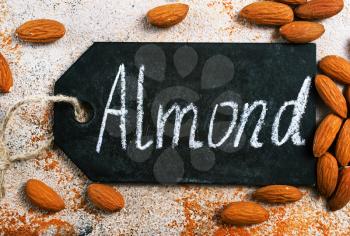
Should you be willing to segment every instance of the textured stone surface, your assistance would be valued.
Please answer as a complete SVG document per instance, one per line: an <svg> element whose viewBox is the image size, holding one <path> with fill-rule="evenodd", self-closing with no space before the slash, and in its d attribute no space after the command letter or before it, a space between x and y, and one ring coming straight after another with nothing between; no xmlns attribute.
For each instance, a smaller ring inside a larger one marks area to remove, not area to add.
<svg viewBox="0 0 350 236"><path fill-rule="evenodd" d="M58 230L69 233L73 230L80 235L178 235L182 232L186 235L201 235L217 233L217 235L247 235L251 234L264 235L279 234L310 235L318 234L349 235L350 205L343 209L334 213L327 212L324 200L317 195L315 189L303 188L304 198L295 204L281 205L264 205L270 212L271 217L269 221L257 226L238 228L225 226L218 219L218 213L225 203L235 200L248 200L254 188L242 187L177 186L169 187L130 185L115 185L125 197L126 207L118 213L106 214L95 209L85 199L85 188L89 182L83 175L64 155L59 149L55 148L33 160L13 164L5 176L6 181L7 195L1 202L0 215L0 234L12 235L16 232L21 235L29 235L40 232L46 232L51 235ZM180 24L170 29L156 29L147 24L144 17L147 10L166 1L115 1L111 0L105 1L82 0L72 1L33 1L2 1L0 3L0 51L8 58L14 79L14 89L12 93L0 95L0 119L10 105L26 96L53 94L53 84L68 67L95 41L130 41L257 42L281 42L274 27L257 27L238 20L236 15L242 7L254 0L222 1L203 0L187 1L190 6L189 16ZM33 105L24 107L16 116L14 124L7 132L8 146L12 152L17 153L33 149L46 138L51 129L51 110L49 106ZM330 54L336 54L349 59L350 27L349 1L339 15L323 21L327 32L316 42L318 47L317 55L318 59ZM19 42L13 35L14 30L23 22L34 18L52 18L63 22L68 30L66 36L55 43L48 45L35 45ZM59 192L66 202L66 209L56 214L48 214L32 207L23 196L23 184L30 178L37 178L47 183ZM322 113L326 110L321 105L318 112Z"/></svg>

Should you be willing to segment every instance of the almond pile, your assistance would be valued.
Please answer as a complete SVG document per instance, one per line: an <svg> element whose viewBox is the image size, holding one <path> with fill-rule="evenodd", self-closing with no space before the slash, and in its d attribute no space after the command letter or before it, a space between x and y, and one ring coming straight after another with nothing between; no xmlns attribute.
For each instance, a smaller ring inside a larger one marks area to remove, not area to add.
<svg viewBox="0 0 350 236"><path fill-rule="evenodd" d="M281 36L288 41L294 43L307 43L315 40L322 36L325 31L324 25L316 22L310 22L310 20L318 20L331 17L339 13L343 9L344 5L343 0L313 0L309 1L305 0L278 0L276 1L264 1L253 3L243 8L240 13L240 16L252 23L263 25L281 26L279 31Z"/></svg>
<svg viewBox="0 0 350 236"><path fill-rule="evenodd" d="M319 63L319 67L325 75L318 74L315 79L315 85L319 95L323 101L331 111L320 123L315 133L313 145L313 153L317 159L317 186L320 194L328 199L328 203L330 210L334 211L343 208L350 200L350 170L347 166L350 161L350 120L348 117L348 105L350 104L349 87L346 90L345 97L333 79L346 86L350 85L350 62L345 59L334 55L323 57Z"/></svg>
<svg viewBox="0 0 350 236"><path fill-rule="evenodd" d="M236 225L249 225L261 223L268 220L270 215L268 211L262 206L257 203L251 202L232 202L225 207L221 213L221 218L224 223ZM269 186L261 187L254 192L252 196L255 200L267 203L282 204L299 201L302 197L302 193L296 188L291 186L285 185L271 185Z"/></svg>
<svg viewBox="0 0 350 236"><path fill-rule="evenodd" d="M31 203L39 208L47 211L56 212L63 210L65 208L65 204L62 198L50 187L41 181L39 180L31 179L26 182L25 188L25 192L27 197ZM93 183L88 186L87 191L87 195L93 205L102 210L113 212L121 210L125 205L123 196L116 190L112 187L107 185L101 184L97 184Z"/></svg>

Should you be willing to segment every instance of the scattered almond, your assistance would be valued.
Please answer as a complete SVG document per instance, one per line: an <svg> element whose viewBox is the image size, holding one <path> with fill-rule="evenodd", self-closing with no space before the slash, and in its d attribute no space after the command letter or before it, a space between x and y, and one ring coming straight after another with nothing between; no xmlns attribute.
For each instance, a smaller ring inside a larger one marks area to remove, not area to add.
<svg viewBox="0 0 350 236"><path fill-rule="evenodd" d="M226 206L224 210L223 210L221 214L221 218L225 223L237 225L248 225L261 223L268 220L269 216L269 214L267 210L260 205L256 203L252 202L234 202Z"/></svg>
<svg viewBox="0 0 350 236"><path fill-rule="evenodd" d="M103 210L105 210L111 212L117 211L123 208L125 204L123 196L111 186L103 184L97 184L93 183L95 184L90 184L87 189L87 193L88 197L93 204L97 207Z"/></svg>
<svg viewBox="0 0 350 236"><path fill-rule="evenodd" d="M323 119L316 130L313 143L313 153L315 157L319 157L325 154L334 141L339 130L340 130L342 123L342 119L339 117L333 114L329 114Z"/></svg>
<svg viewBox="0 0 350 236"><path fill-rule="evenodd" d="M338 174L338 164L336 159L331 154L327 152L317 160L317 184L318 190L320 194L327 198L331 196L335 189L337 184Z"/></svg>
<svg viewBox="0 0 350 236"><path fill-rule="evenodd" d="M284 185L270 185L257 189L253 194L253 198L260 201L271 203L283 203L294 202L299 200L302 198L302 194L299 190L298 188L292 186Z"/></svg>
<svg viewBox="0 0 350 236"><path fill-rule="evenodd" d="M187 15L189 8L189 6L185 4L179 3L176 3L172 4L168 4L160 6L159 6L148 11L147 15L147 19L149 23L153 25L158 27L165 28L175 25L182 21Z"/></svg>
<svg viewBox="0 0 350 236"><path fill-rule="evenodd" d="M6 93L10 92L13 86L13 80L11 71L7 62L7 61L4 56L0 53L0 91L4 93Z"/></svg>
<svg viewBox="0 0 350 236"><path fill-rule="evenodd" d="M345 98L342 93L341 91L333 81L329 77L322 75L317 75L315 79L315 85L318 92L321 98L325 103L332 111L338 115L343 118L347 118L347 106Z"/></svg>
<svg viewBox="0 0 350 236"><path fill-rule="evenodd" d="M319 66L322 71L327 75L341 82L346 84L350 84L350 62L347 60L341 57L334 55L324 57L319 63Z"/></svg>
<svg viewBox="0 0 350 236"><path fill-rule="evenodd" d="M295 13L299 18L311 20L328 18L333 16L337 14L343 9L344 5L344 4L343 0L311 0L306 3L301 5L295 9Z"/></svg>
<svg viewBox="0 0 350 236"><path fill-rule="evenodd" d="M277 2L281 2L281 3L294 5L303 4L307 2L307 0L276 0Z"/></svg>
<svg viewBox="0 0 350 236"><path fill-rule="evenodd" d="M65 32L65 28L64 25L59 22L54 20L44 19L38 19L36 20L31 20L26 22L16 29L16 33L17 37L24 41L38 43L46 43L53 42L64 36Z"/></svg>
<svg viewBox="0 0 350 236"><path fill-rule="evenodd" d="M346 168L342 170L341 171L339 175L339 181L338 185L334 194L331 198L328 203L330 210L335 211L340 209L344 207L350 200L350 168Z"/></svg>
<svg viewBox="0 0 350 236"><path fill-rule="evenodd" d="M25 187L25 191L27 196L31 202L32 203L38 207L45 210L57 212L65 208L65 205L61 197L51 188L41 181L33 179L29 179L31 180L28 180Z"/></svg>
<svg viewBox="0 0 350 236"><path fill-rule="evenodd" d="M279 32L280 32L281 36L290 42L295 43L307 43L315 40L319 38L325 31L324 27L322 24L313 22L301 21L296 21L286 24L280 28Z"/></svg>
<svg viewBox="0 0 350 236"><path fill-rule="evenodd" d="M292 22L294 18L293 10L287 5L280 3L268 1L263 1L261 2L256 2L249 5L243 8L240 13L240 16L255 24L272 25L283 25Z"/></svg>
<svg viewBox="0 0 350 236"><path fill-rule="evenodd" d="M336 157L341 166L346 166L350 161L350 119L347 119L344 124L339 133L339 134L335 149Z"/></svg>

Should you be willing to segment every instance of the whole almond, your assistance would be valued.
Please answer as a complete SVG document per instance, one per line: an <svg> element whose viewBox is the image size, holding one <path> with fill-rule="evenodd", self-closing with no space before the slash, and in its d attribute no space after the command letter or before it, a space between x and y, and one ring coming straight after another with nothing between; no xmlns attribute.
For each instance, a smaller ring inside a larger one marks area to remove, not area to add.
<svg viewBox="0 0 350 236"><path fill-rule="evenodd" d="M31 202L33 204L42 209L56 212L61 210L65 208L65 205L61 197L51 188L41 181L35 179L32 179L28 180L25 187L25 191L28 198Z"/></svg>
<svg viewBox="0 0 350 236"><path fill-rule="evenodd" d="M283 203L294 202L299 200L302 198L302 194L299 190L298 188L292 186L284 185L271 185L263 187L262 187L256 190L253 194L253 198L260 201L271 203Z"/></svg>
<svg viewBox="0 0 350 236"><path fill-rule="evenodd" d="M11 71L7 62L7 61L4 56L0 53L0 91L4 93L6 93L10 92L13 86L13 80Z"/></svg>
<svg viewBox="0 0 350 236"><path fill-rule="evenodd" d="M315 157L319 157L326 153L329 148L335 140L336 136L340 129L342 124L342 119L336 115L332 114L328 114L321 122L316 130L313 143L313 153Z"/></svg>
<svg viewBox="0 0 350 236"><path fill-rule="evenodd" d="M269 214L267 210L260 205L256 203L252 202L234 202L229 204L229 205L225 207L221 214L221 218L225 223L237 225L249 225L261 223L269 219Z"/></svg>
<svg viewBox="0 0 350 236"><path fill-rule="evenodd" d="M345 98L342 93L341 91L333 81L333 80L326 76L322 75L317 75L315 79L315 85L319 95L321 98L325 103L332 111L338 115L343 118L347 118L347 106Z"/></svg>
<svg viewBox="0 0 350 236"><path fill-rule="evenodd" d="M287 24L281 27L279 31L282 37L289 41L289 42L296 43L307 43L315 40L319 38L325 31L324 27L322 24L313 22L301 21L296 21Z"/></svg>
<svg viewBox="0 0 350 236"><path fill-rule="evenodd" d="M117 211L123 208L125 204L123 196L111 186L103 184L97 184L93 183L95 184L90 184L87 189L87 193L88 197L93 204L97 207L103 210L105 210L111 212Z"/></svg>
<svg viewBox="0 0 350 236"><path fill-rule="evenodd" d="M189 6L185 4L179 3L175 3L171 4L168 4L160 6L159 6L148 11L147 15L147 19L149 23L153 25L158 27L165 28L175 25L182 21L187 15L189 8Z"/></svg>
<svg viewBox="0 0 350 236"><path fill-rule="evenodd" d="M334 55L324 57L319 63L319 66L322 71L327 75L334 79L335 79L342 83L349 84L350 84L350 62L347 60L341 57Z"/></svg>
<svg viewBox="0 0 350 236"><path fill-rule="evenodd" d="M275 0L278 2L286 4L296 5L303 4L307 2L307 0Z"/></svg>
<svg viewBox="0 0 350 236"><path fill-rule="evenodd" d="M64 36L65 32L65 29L64 25L57 21L48 19L39 19L35 20L31 20L26 22L16 29L16 36L22 40L24 41L36 43L46 43L53 42Z"/></svg>
<svg viewBox="0 0 350 236"><path fill-rule="evenodd" d="M328 203L330 210L335 211L340 209L344 207L350 200L350 169L348 168L344 168L346 169L341 170L339 176L339 181L338 185L334 194L331 198Z"/></svg>
<svg viewBox="0 0 350 236"><path fill-rule="evenodd" d="M256 2L249 5L243 8L240 12L240 16L255 24L272 25L283 25L292 22L294 18L293 10L287 5L280 3L268 1L263 1L261 2Z"/></svg>
<svg viewBox="0 0 350 236"><path fill-rule="evenodd" d="M336 157L341 166L346 166L350 161L350 119L347 119L341 129L338 137L335 149Z"/></svg>
<svg viewBox="0 0 350 236"><path fill-rule="evenodd" d="M343 9L344 5L344 4L343 0L311 0L304 4L299 6L295 9L295 14L300 18L309 20L322 19L331 17L337 14Z"/></svg>
<svg viewBox="0 0 350 236"><path fill-rule="evenodd" d="M337 184L338 174L338 164L336 159L331 154L327 152L317 160L317 187L320 194L327 198L331 196L335 189Z"/></svg>

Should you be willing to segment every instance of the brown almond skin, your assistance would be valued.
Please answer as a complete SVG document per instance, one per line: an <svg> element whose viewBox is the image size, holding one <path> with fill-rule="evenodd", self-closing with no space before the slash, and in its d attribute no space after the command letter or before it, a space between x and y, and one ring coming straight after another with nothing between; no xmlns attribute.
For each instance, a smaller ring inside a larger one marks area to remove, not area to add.
<svg viewBox="0 0 350 236"><path fill-rule="evenodd" d="M256 203L252 202L234 202L229 204L229 205L225 207L221 214L221 217L222 221L228 224L239 225L249 225L261 223L268 220L269 216L269 214L267 210L260 205Z"/></svg>
<svg viewBox="0 0 350 236"><path fill-rule="evenodd" d="M35 179L31 179L29 180L28 180L25 186L25 191L28 198L31 202L31 203L44 210L56 212L61 210L65 208L65 206L64 202L60 196L50 187L41 181Z"/></svg>
<svg viewBox="0 0 350 236"><path fill-rule="evenodd" d="M147 19L149 23L155 26L162 28L166 28L177 24L181 22L187 15L189 8L189 6L185 4L179 3L176 3L172 4L168 4L156 7L147 12Z"/></svg>
<svg viewBox="0 0 350 236"><path fill-rule="evenodd" d="M253 198L260 201L271 203L283 203L294 202L299 200L302 198L302 194L299 190L298 188L292 186L284 185L271 185L263 187L262 187L256 190L253 194Z"/></svg>
<svg viewBox="0 0 350 236"><path fill-rule="evenodd" d="M324 27L322 24L313 22L301 21L295 21L290 23L289 23L281 27L279 31L282 37L290 42L295 43L307 43L315 40L322 36L325 31Z"/></svg>
<svg viewBox="0 0 350 236"><path fill-rule="evenodd" d="M336 158L341 166L346 166L350 161L350 119L347 119L341 129L338 137L335 149Z"/></svg>
<svg viewBox="0 0 350 236"><path fill-rule="evenodd" d="M19 27L17 28L15 33L17 37L24 41L35 43L48 43L53 42L59 39L64 36L65 32L65 28L64 25L57 21L48 19L39 19L35 20L31 20L26 22Z"/></svg>
<svg viewBox="0 0 350 236"><path fill-rule="evenodd" d="M335 189L337 184L338 176L338 165L337 161L334 156L327 152L317 160L317 187L320 194L325 197L328 198L331 196Z"/></svg>
<svg viewBox="0 0 350 236"><path fill-rule="evenodd" d="M13 80L12 73L5 57L0 53L0 91L4 93L6 93L10 92L13 86Z"/></svg>
<svg viewBox="0 0 350 236"><path fill-rule="evenodd" d="M90 184L87 189L87 195L91 202L97 207L103 210L111 212L119 211L120 210L124 207L125 203L123 196L116 190L112 187L108 185L103 184L99 184L93 183L95 184Z"/></svg>
<svg viewBox="0 0 350 236"><path fill-rule="evenodd" d="M344 4L343 0L311 0L306 3L299 6L295 9L295 15L300 18L303 19L312 20L328 18L333 16L337 14L343 9L344 5Z"/></svg>
<svg viewBox="0 0 350 236"><path fill-rule="evenodd" d="M334 194L331 198L328 203L330 210L335 211L340 209L344 207L350 200L350 170L349 168L345 168L340 171L339 177L339 181L338 185Z"/></svg>
<svg viewBox="0 0 350 236"><path fill-rule="evenodd" d="M280 3L268 1L263 1L259 2L256 2L246 6L239 13L241 17L246 19L252 23L266 25L283 25L292 22L294 18L294 14L292 9L287 5Z"/></svg>
<svg viewBox="0 0 350 236"><path fill-rule="evenodd" d="M342 93L342 92L333 81L333 80L326 76L322 75L317 75L315 79L315 83L316 89L320 97L331 110L338 115L343 118L347 118L347 107L346 100Z"/></svg>
<svg viewBox="0 0 350 236"><path fill-rule="evenodd" d="M303 4L307 2L307 0L275 0L275 1L286 4L295 5Z"/></svg>
<svg viewBox="0 0 350 236"><path fill-rule="evenodd" d="M332 114L328 114L321 122L316 130L313 143L313 153L315 157L319 157L325 154L334 141L336 137L336 136L340 129L342 124L342 119L336 115Z"/></svg>
<svg viewBox="0 0 350 236"><path fill-rule="evenodd" d="M344 95L346 100L349 105L350 103L350 87L348 86L345 90Z"/></svg>
<svg viewBox="0 0 350 236"><path fill-rule="evenodd" d="M325 57L319 62L319 67L325 74L334 79L335 79L340 82L346 84L350 85L350 62L347 60L341 57L334 55L330 55Z"/></svg>

